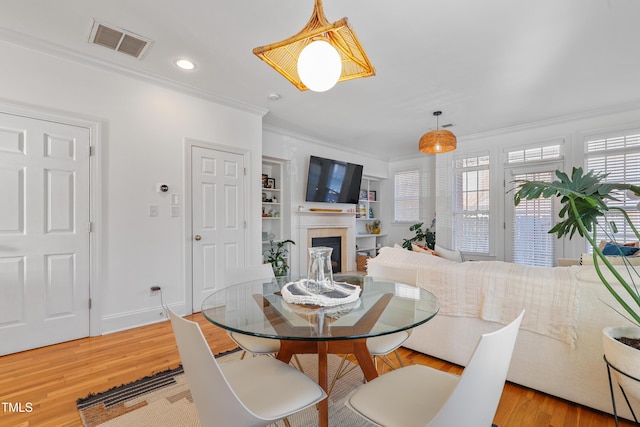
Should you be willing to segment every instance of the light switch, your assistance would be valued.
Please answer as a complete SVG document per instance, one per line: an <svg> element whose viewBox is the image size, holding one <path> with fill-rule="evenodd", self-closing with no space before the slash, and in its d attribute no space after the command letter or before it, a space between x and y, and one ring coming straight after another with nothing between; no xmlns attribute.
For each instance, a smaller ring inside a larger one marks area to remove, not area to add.
<svg viewBox="0 0 640 427"><path fill-rule="evenodd" d="M174 193L172 194L171 195L171 205L178 205L179 203L179 195L175 193Z"/></svg>
<svg viewBox="0 0 640 427"><path fill-rule="evenodd" d="M148 206L149 212L149 216L152 217L157 217L158 215L158 211L159 209L157 205L150 205Z"/></svg>

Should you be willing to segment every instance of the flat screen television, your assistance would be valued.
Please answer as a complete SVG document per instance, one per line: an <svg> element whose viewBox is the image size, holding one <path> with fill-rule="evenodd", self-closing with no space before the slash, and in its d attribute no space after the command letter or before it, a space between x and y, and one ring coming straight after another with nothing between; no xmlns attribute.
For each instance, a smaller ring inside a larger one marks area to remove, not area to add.
<svg viewBox="0 0 640 427"><path fill-rule="evenodd" d="M362 178L363 166L340 161L323 158L315 156L310 156L307 184L306 193L306 202L345 203L354 204L358 204L359 192Z"/></svg>

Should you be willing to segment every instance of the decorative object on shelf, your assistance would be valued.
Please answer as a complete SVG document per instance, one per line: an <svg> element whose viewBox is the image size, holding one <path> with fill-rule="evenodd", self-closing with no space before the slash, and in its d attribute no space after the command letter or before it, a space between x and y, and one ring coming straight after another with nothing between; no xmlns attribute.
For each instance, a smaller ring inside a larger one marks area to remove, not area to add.
<svg viewBox="0 0 640 427"><path fill-rule="evenodd" d="M274 203L278 203L277 197L275 196L273 196L272 201Z"/></svg>
<svg viewBox="0 0 640 427"><path fill-rule="evenodd" d="M342 209L338 209L320 208L310 208L309 211L314 212L336 213L338 213L342 212Z"/></svg>
<svg viewBox="0 0 640 427"><path fill-rule="evenodd" d="M376 219L372 223L372 234L380 234L381 230L381 221Z"/></svg>
<svg viewBox="0 0 640 427"><path fill-rule="evenodd" d="M371 219L375 218L374 217L373 209L371 208L369 208L369 218Z"/></svg>
<svg viewBox="0 0 640 427"><path fill-rule="evenodd" d="M409 250L412 250L412 244L415 243L424 241L427 247L432 250L435 248L436 236L435 231L431 231L428 227L423 232L422 227L424 223L418 223L410 226L408 230L416 233L414 237L403 240L402 247Z"/></svg>
<svg viewBox="0 0 640 427"><path fill-rule="evenodd" d="M359 197L359 200L367 200L368 198L368 193L366 189L361 189Z"/></svg>
<svg viewBox="0 0 640 427"><path fill-rule="evenodd" d="M365 228L368 234L380 234L381 228L381 221L376 219L370 223L365 224Z"/></svg>
<svg viewBox="0 0 640 427"><path fill-rule="evenodd" d="M273 240L270 240L270 247L267 253L266 262L271 264L276 277L286 276L289 269L289 267L286 256L286 254L289 252L285 245L289 243L295 245L295 242L289 239L275 243Z"/></svg>
<svg viewBox="0 0 640 427"><path fill-rule="evenodd" d="M445 129L439 129L438 117L443 113L440 111L436 111L432 114L436 117L437 123L436 130L425 133L419 140L419 150L426 154L439 154L455 150L457 145L457 140L455 136L452 132Z"/></svg>
<svg viewBox="0 0 640 427"><path fill-rule="evenodd" d="M376 201L376 191L372 191L374 190L368 192L368 201Z"/></svg>
<svg viewBox="0 0 640 427"><path fill-rule="evenodd" d="M349 24L346 17L331 24L327 19L324 13L321 0L315 0L313 12L305 27L297 34L282 41L253 49L253 53L281 74L300 90L326 91L332 88L337 82L375 75L375 71L359 41ZM316 58L324 53L334 60L334 68L327 69ZM311 64L305 64L307 58Z"/></svg>
<svg viewBox="0 0 640 427"><path fill-rule="evenodd" d="M268 174L262 174L262 187L265 188L267 187Z"/></svg>
<svg viewBox="0 0 640 427"><path fill-rule="evenodd" d="M265 202L266 202L267 198L267 194L264 192L262 192L262 201Z"/></svg>
<svg viewBox="0 0 640 427"><path fill-rule="evenodd" d="M624 223L624 228L632 231L640 241L640 236L625 209L616 205L607 205L606 201L620 202L616 195L624 195L626 190L640 195L640 187L629 184L605 182L608 174L592 171L583 174L583 168L573 168L571 176L559 170L554 171L558 180L552 182L532 181L515 181L517 185L513 201L516 206L523 200L533 200L543 198L559 197L562 208L559 213L561 220L548 232L555 234L560 238L565 235L571 238L576 232L587 240L593 251L593 264L600 280L621 307L610 307L634 325L635 332L629 331L628 336L632 341L640 337L640 294L637 287L640 274L629 260L620 250L620 256L624 264L619 272L600 247L600 240L597 236L598 230L603 231L608 240L615 242L614 235L619 227L607 214L616 213L616 221ZM607 364L621 370L629 369L630 365L637 369L624 373L640 379L640 352L634 350L631 354L636 354L634 362L623 367L622 357L617 350L626 346L610 345L611 328L604 328L603 333L605 353ZM615 370L613 374L626 393L640 400L640 383L630 380ZM601 271L602 263L615 280L612 280Z"/></svg>
<svg viewBox="0 0 640 427"><path fill-rule="evenodd" d="M274 189L276 188L275 180L274 178L268 178L267 181L267 187L265 188Z"/></svg>

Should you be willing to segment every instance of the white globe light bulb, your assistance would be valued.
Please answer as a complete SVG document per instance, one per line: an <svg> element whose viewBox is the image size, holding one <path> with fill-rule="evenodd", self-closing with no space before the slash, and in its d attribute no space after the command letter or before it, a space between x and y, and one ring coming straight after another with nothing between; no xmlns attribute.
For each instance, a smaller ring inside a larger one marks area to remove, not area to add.
<svg viewBox="0 0 640 427"><path fill-rule="evenodd" d="M301 52L298 59L297 69L300 78L307 88L316 92L323 92L332 88L339 80L342 70L342 65L340 56L336 49L327 42L323 40L316 40L307 45Z"/></svg>

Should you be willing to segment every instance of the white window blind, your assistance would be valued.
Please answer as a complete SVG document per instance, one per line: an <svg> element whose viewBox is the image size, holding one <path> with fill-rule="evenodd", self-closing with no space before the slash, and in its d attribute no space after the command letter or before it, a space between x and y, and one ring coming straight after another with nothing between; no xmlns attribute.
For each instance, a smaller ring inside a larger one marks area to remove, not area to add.
<svg viewBox="0 0 640 427"><path fill-rule="evenodd" d="M537 161L556 160L562 158L562 144L554 144L550 145L524 148L519 150L512 150L507 153L507 163L509 164L530 162Z"/></svg>
<svg viewBox="0 0 640 427"><path fill-rule="evenodd" d="M619 134L594 137L585 139L586 170L593 170L610 174L605 179L609 182L627 183L640 185L640 129ZM603 240L615 239L619 243L626 243L638 241L632 230L624 223L622 214L614 212L607 216L608 221L614 221L619 232L612 236L606 236L600 231L598 236ZM615 195L618 201L609 201L607 205L621 207L626 211L634 225L640 225L640 213L637 207L639 200L629 198L625 193L619 193Z"/></svg>
<svg viewBox="0 0 640 427"><path fill-rule="evenodd" d="M554 212L552 199L541 198L533 200L522 200L518 206L514 206L512 229L513 240L512 245L512 259L515 263L534 266L554 266L554 242L555 236L548 233L554 224ZM522 180L552 182L555 176L551 170L546 172L526 173L514 175L514 180Z"/></svg>
<svg viewBox="0 0 640 427"><path fill-rule="evenodd" d="M453 248L466 252L489 254L490 218L490 186L489 155L476 155L457 159L453 162L455 167L452 216L453 224Z"/></svg>
<svg viewBox="0 0 640 427"><path fill-rule="evenodd" d="M415 223L419 221L420 215L420 170L412 170L410 171L396 172L394 175L394 222L408 222Z"/></svg>

